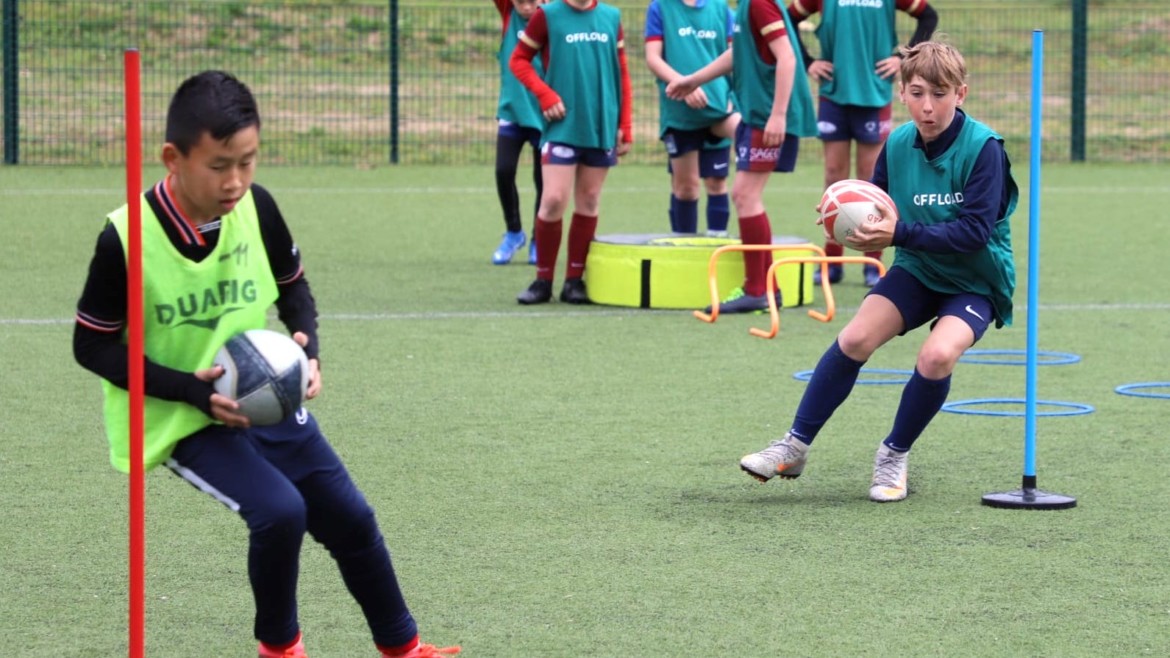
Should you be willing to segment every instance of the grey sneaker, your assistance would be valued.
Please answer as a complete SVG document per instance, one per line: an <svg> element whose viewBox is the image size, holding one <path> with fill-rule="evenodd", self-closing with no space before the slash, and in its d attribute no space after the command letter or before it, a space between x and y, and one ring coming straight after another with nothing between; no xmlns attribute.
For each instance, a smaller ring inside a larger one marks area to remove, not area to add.
<svg viewBox="0 0 1170 658"><path fill-rule="evenodd" d="M903 500L907 496L908 452L899 452L891 449L883 443L878 448L875 459L874 473L869 494L870 500L877 502L891 502Z"/></svg>
<svg viewBox="0 0 1170 658"><path fill-rule="evenodd" d="M783 440L773 440L768 447L761 451L744 456L740 462L741 469L757 480L765 482L775 476L787 479L799 477L806 463L809 446L787 432Z"/></svg>

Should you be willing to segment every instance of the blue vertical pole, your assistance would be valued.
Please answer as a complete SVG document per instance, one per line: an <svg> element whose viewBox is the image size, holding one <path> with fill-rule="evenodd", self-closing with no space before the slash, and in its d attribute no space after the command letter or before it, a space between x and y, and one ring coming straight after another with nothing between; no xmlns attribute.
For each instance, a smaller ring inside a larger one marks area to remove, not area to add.
<svg viewBox="0 0 1170 658"><path fill-rule="evenodd" d="M1036 487L1036 449L1038 325L1040 210L1043 79L1043 55L1044 35L1042 30L1034 30L1032 45L1032 76L1029 207L1028 257L1026 373L1025 426L1024 489Z"/></svg>

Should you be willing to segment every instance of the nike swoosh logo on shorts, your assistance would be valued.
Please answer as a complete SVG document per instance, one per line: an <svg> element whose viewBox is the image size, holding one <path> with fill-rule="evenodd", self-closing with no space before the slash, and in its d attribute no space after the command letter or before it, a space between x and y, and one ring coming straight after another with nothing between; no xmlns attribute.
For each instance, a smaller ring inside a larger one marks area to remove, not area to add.
<svg viewBox="0 0 1170 658"><path fill-rule="evenodd" d="M967 305L964 310L973 315L982 321L987 321L983 317L972 308L971 305Z"/></svg>

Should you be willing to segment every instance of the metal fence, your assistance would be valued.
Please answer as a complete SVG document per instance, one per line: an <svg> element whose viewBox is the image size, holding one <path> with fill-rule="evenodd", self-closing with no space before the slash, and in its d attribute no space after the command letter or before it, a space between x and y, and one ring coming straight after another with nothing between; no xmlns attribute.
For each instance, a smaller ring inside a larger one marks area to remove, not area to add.
<svg viewBox="0 0 1170 658"><path fill-rule="evenodd" d="M265 162L370 166L388 163L491 163L494 155L499 17L490 0L431 3L420 0L286 0L282 1L172 0L96 1L68 0L2 0L3 130L0 137L7 164L114 164L124 161L121 53L126 46L140 49L143 63L143 135L148 158L156 154L169 95L183 78L205 68L232 70L256 91L264 118ZM1023 153L1028 145L1031 31L1042 28L1046 34L1044 136L1046 160L1163 162L1170 159L1170 121L1163 112L1170 93L1170 2L1111 0L931 0L940 16L939 30L966 54L972 91L964 107L1005 135L1013 152ZM664 156L657 140L656 84L642 61L645 2L620 1L635 93L635 145L630 161L661 162ZM913 30L913 21L899 13L899 35L904 41ZM805 148L801 159L820 159L820 148ZM806 31L804 41L815 54L816 39ZM895 120L909 118L895 103Z"/></svg>

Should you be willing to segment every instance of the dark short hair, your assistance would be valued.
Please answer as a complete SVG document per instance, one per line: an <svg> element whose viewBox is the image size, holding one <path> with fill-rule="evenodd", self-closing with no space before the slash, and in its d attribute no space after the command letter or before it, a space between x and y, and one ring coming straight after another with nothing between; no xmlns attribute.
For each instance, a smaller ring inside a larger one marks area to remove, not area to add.
<svg viewBox="0 0 1170 658"><path fill-rule="evenodd" d="M248 87L232 75L223 71L208 70L190 77L181 84L172 98L168 109L166 123L166 141L173 144L185 156L206 131L215 140L225 140L240 131L251 126L260 127L260 117L255 99Z"/></svg>

